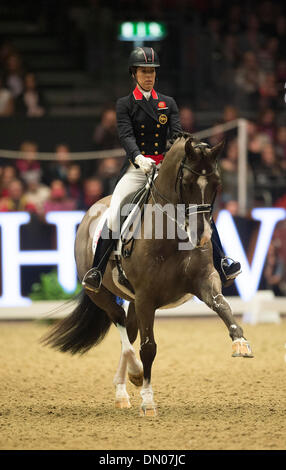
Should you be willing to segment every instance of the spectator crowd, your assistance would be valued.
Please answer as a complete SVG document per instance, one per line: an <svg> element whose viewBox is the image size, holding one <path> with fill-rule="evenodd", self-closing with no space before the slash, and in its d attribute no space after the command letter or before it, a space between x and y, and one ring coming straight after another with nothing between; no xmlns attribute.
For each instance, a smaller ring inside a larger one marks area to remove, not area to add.
<svg viewBox="0 0 286 470"><path fill-rule="evenodd" d="M3 42L0 48L0 116L6 117L16 115L31 117L40 117L45 115L46 110L42 95L38 88L35 74L23 63L23 59L20 53L14 46L12 42L7 40Z"/></svg>

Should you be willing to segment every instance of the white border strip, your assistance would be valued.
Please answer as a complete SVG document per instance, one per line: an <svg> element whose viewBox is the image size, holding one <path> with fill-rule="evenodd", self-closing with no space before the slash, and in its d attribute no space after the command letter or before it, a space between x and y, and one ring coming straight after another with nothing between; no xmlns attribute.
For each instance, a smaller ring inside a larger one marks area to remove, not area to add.
<svg viewBox="0 0 286 470"><path fill-rule="evenodd" d="M66 317L73 309L76 305L76 300L74 303L62 301L39 301L33 302L30 306L24 307L4 307L0 309L0 320L19 320L38 319L46 320ZM262 298L258 293L250 302L244 302L239 296L229 297L226 298L230 304L234 314L243 314L255 308L262 312L272 311L276 311L280 313L286 314L286 297L278 297L271 299ZM214 316L218 315L203 303L190 300L184 304L176 308L157 310L156 317L181 317L204 316Z"/></svg>

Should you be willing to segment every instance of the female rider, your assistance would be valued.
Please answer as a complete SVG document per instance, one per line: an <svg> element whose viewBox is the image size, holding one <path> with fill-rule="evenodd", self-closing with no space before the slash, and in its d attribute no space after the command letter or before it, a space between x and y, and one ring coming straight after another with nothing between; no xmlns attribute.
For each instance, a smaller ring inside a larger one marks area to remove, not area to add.
<svg viewBox="0 0 286 470"><path fill-rule="evenodd" d="M112 196L107 223L109 231L109 238L100 237L97 246L92 269L87 272L82 281L84 287L95 292L99 291L109 256L115 244L110 233L118 231L117 221L120 203L127 196L146 184L146 175L152 170L154 163L158 165L163 160L166 147L167 139L178 133L183 132L180 122L178 108L173 98L162 94L154 90L156 75L156 69L160 67L159 58L153 48L145 47L137 47L131 54L129 60L129 72L136 82L136 86L132 93L125 97L118 99L116 108L118 132L121 144L126 151L126 158L122 168L119 181L116 186ZM221 276L222 281L230 283L241 272L239 263L235 262L229 265L223 251L216 228L212 223L213 232L212 239L214 251L214 264Z"/></svg>

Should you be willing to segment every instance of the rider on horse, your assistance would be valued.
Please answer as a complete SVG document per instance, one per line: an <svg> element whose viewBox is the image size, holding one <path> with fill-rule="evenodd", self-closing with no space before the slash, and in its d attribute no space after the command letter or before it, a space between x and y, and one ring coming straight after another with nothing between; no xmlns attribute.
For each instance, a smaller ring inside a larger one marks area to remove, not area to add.
<svg viewBox="0 0 286 470"><path fill-rule="evenodd" d="M168 138L172 138L175 134L183 132L180 122L178 108L174 99L155 91L153 87L156 79L156 68L160 67L159 58L153 48L145 47L137 47L131 54L129 60L129 72L136 82L136 86L132 93L125 97L119 99L116 106L118 131L121 144L126 151L126 158L120 174L120 178L112 196L107 222L110 237L106 238L100 237L97 246L92 267L85 275L82 282L84 287L95 292L99 291L109 256L115 245L115 241L112 237L112 232L120 230L117 225L120 203L129 195L135 192L146 184L146 175L152 171L154 165L160 165L164 157ZM223 251L217 230L212 220L212 237L214 265L220 275L223 284L227 286L231 284L235 278L241 271L240 263L236 262L229 264Z"/></svg>

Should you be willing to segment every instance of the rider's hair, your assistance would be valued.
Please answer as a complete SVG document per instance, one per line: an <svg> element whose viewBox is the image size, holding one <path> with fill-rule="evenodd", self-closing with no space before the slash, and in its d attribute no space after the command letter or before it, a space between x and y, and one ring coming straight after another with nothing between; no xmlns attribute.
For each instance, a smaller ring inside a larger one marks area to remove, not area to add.
<svg viewBox="0 0 286 470"><path fill-rule="evenodd" d="M137 69L137 67L135 66L130 66L129 68L129 72L130 76L134 77L136 73Z"/></svg>

